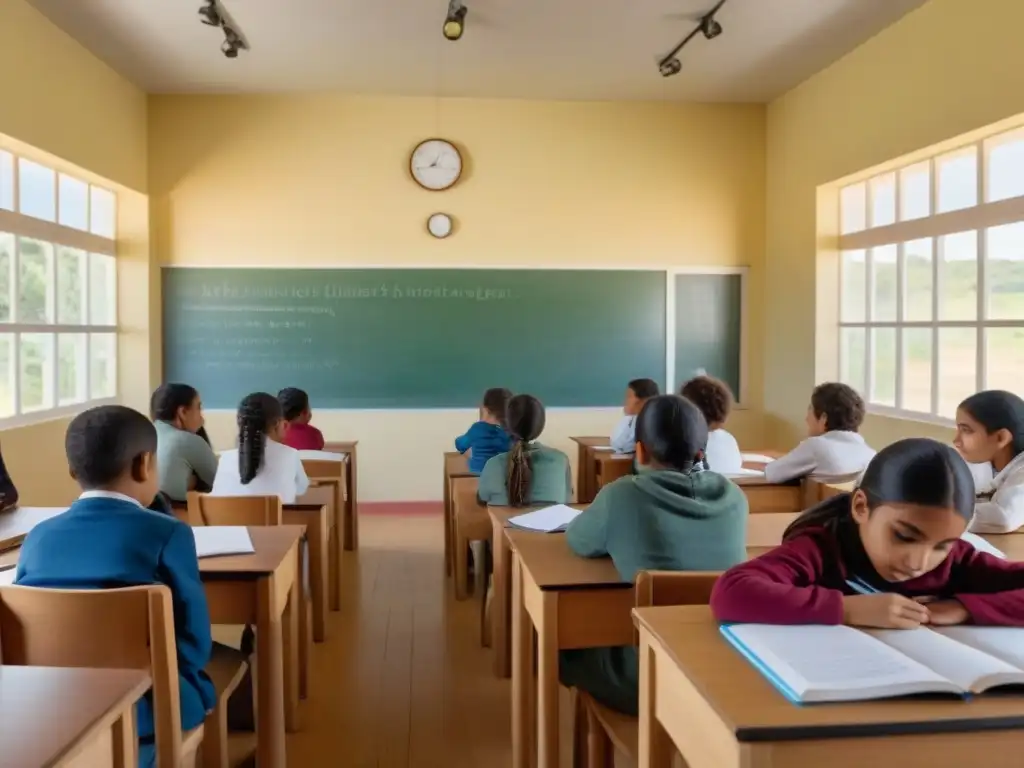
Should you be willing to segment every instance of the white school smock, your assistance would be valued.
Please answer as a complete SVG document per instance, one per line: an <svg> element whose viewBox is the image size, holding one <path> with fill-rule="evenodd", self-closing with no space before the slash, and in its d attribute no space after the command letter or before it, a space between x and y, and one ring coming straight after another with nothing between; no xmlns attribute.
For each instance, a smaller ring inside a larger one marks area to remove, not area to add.
<svg viewBox="0 0 1024 768"><path fill-rule="evenodd" d="M711 471L721 474L738 474L744 464L737 440L729 432L723 429L717 429L709 432L707 446L705 453L708 466Z"/></svg>
<svg viewBox="0 0 1024 768"><path fill-rule="evenodd" d="M299 451L267 438L262 463L251 482L243 485L240 478L237 448L221 452L216 476L211 491L212 496L278 496L284 504L294 504L297 497L305 494L309 487L309 480L303 468Z"/></svg>
<svg viewBox="0 0 1024 768"><path fill-rule="evenodd" d="M1005 533L1015 531L1024 524L1024 453L1020 453L1002 470L996 474L988 485L982 485L977 488L978 497L976 501L974 517L969 527L970 531L978 533Z"/></svg>
<svg viewBox="0 0 1024 768"><path fill-rule="evenodd" d="M636 441L635 436L635 416L626 415L621 418L611 436L610 444L612 448L616 453L625 454L634 454Z"/></svg>
<svg viewBox="0 0 1024 768"><path fill-rule="evenodd" d="M765 477L769 482L780 483L807 476L822 482L846 482L858 479L876 453L865 441L860 434L849 431L834 430L804 440L793 450L765 466Z"/></svg>

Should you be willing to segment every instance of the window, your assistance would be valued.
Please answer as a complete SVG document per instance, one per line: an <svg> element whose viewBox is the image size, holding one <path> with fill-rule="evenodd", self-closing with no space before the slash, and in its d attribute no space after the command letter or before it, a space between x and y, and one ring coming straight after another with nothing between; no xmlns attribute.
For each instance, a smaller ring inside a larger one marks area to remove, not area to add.
<svg viewBox="0 0 1024 768"><path fill-rule="evenodd" d="M0 150L0 426L76 411L85 405L110 400L117 396L116 262L115 257L116 197L113 192L34 161Z"/></svg>
<svg viewBox="0 0 1024 768"><path fill-rule="evenodd" d="M951 420L961 399L981 389L1005 389L1024 395L1024 129L1018 129L847 185L840 190L839 378L861 392L874 411ZM36 312L46 308L37 301Z"/></svg>

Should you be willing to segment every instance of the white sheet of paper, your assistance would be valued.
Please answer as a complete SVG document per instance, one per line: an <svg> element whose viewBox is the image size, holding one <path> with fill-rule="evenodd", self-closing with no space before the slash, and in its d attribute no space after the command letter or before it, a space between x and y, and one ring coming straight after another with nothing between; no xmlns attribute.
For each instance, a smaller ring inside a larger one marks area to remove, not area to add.
<svg viewBox="0 0 1024 768"><path fill-rule="evenodd" d="M340 462L344 461L346 454L336 452L309 450L299 450L300 459L305 460L330 461Z"/></svg>
<svg viewBox="0 0 1024 768"><path fill-rule="evenodd" d="M509 518L508 523L513 527L539 532L551 533L564 530L581 512L565 505L560 504Z"/></svg>
<svg viewBox="0 0 1024 768"><path fill-rule="evenodd" d="M13 585L16 577L16 568L11 568L6 570L0 571L0 586L4 586Z"/></svg>
<svg viewBox="0 0 1024 768"><path fill-rule="evenodd" d="M613 453L612 458L616 459L620 459L625 460L634 458L634 454L624 453Z"/></svg>
<svg viewBox="0 0 1024 768"><path fill-rule="evenodd" d="M741 458L744 463L769 463L775 460L773 458L765 455L752 453L741 453Z"/></svg>
<svg viewBox="0 0 1024 768"><path fill-rule="evenodd" d="M611 452L615 450L609 445L607 446L590 446L591 450L602 452Z"/></svg>
<svg viewBox="0 0 1024 768"><path fill-rule="evenodd" d="M740 468L739 470L725 474L726 477L763 477L765 473L763 470L750 469L746 468Z"/></svg>
<svg viewBox="0 0 1024 768"><path fill-rule="evenodd" d="M256 552L247 528L243 526L201 526L192 528L195 539L198 558L217 556L251 554Z"/></svg>
<svg viewBox="0 0 1024 768"><path fill-rule="evenodd" d="M1004 553L996 547L980 536L966 531L960 538L972 544L977 551L984 552L1005 560L1006 557Z"/></svg>

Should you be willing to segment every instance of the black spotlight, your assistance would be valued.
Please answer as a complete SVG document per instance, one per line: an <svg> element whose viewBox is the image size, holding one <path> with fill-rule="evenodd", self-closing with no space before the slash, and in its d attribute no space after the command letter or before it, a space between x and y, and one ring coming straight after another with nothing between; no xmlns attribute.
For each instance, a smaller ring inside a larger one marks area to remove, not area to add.
<svg viewBox="0 0 1024 768"><path fill-rule="evenodd" d="M715 15L725 4L728 0L718 0L714 7L701 17L697 25L670 51L658 61L659 72L664 77L674 76L681 71L681 63L677 57L679 53L693 38L702 33L709 40L718 37L723 31L721 24L715 19Z"/></svg>
<svg viewBox="0 0 1024 768"><path fill-rule="evenodd" d="M446 39L452 41L457 41L462 37L464 30L464 23L468 9L460 0L450 0L446 17L443 27L443 34Z"/></svg>
<svg viewBox="0 0 1024 768"><path fill-rule="evenodd" d="M659 72L664 77L670 77L678 74L681 70L681 61L677 58L673 57L659 62Z"/></svg>
<svg viewBox="0 0 1024 768"><path fill-rule="evenodd" d="M216 6L216 0L206 0L206 5L199 8L198 12L201 22L207 25L217 27L221 26L222 22L222 18Z"/></svg>
<svg viewBox="0 0 1024 768"><path fill-rule="evenodd" d="M701 31L708 40L713 39L722 33L722 25L712 16L706 16L701 21Z"/></svg>
<svg viewBox="0 0 1024 768"><path fill-rule="evenodd" d="M221 46L221 50L226 57L232 59L237 58L239 51L247 47L239 35L230 27L225 25L223 28L225 33L225 39Z"/></svg>

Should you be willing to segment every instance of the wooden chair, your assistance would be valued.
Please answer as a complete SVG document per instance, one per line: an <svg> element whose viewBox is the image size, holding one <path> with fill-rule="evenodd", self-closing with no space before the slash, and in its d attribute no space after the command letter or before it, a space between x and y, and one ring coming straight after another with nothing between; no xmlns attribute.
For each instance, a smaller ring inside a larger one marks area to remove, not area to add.
<svg viewBox="0 0 1024 768"><path fill-rule="evenodd" d="M452 478L453 534L453 565L456 600L463 600L467 598L468 576L468 554L472 546L474 564L474 593L484 599L486 588L486 546L491 537L491 523L486 507L479 504L477 495L479 484L478 477Z"/></svg>
<svg viewBox="0 0 1024 768"><path fill-rule="evenodd" d="M275 526L282 525L283 509L280 498L276 496L213 496L192 491L188 495L188 513L192 525L234 526Z"/></svg>
<svg viewBox="0 0 1024 768"><path fill-rule="evenodd" d="M145 669L151 676L157 762L160 767L194 768L201 748L203 768L227 768L227 701L244 677L248 665L232 654L215 653L207 669L217 692L217 704L201 726L182 733L179 683L171 593L165 585L154 585L106 590L54 590L12 586L0 587L0 661L3 665ZM125 739L136 739L135 732L122 734Z"/></svg>
<svg viewBox="0 0 1024 768"><path fill-rule="evenodd" d="M830 498L843 493L853 492L857 478L844 482L825 482L807 477L803 482L803 508L808 509Z"/></svg>
<svg viewBox="0 0 1024 768"><path fill-rule="evenodd" d="M639 722L637 718L614 711L600 704L585 692L577 691L575 699L574 744L573 764L578 768L614 768L614 755L617 750L626 756L635 764L637 759ZM707 605L720 572L674 572L640 571L637 576L635 588L635 606L640 607L664 605Z"/></svg>

